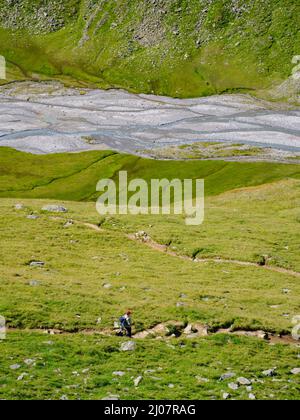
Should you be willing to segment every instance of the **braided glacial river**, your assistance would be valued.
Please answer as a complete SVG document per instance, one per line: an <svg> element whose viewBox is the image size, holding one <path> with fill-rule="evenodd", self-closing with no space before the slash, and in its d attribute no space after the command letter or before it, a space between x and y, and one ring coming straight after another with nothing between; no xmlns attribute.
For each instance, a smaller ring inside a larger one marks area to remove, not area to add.
<svg viewBox="0 0 300 420"><path fill-rule="evenodd" d="M300 152L300 108L270 103L253 98L247 95L226 95L195 99L175 99L142 94L138 95L119 90L81 90L65 88L57 82L40 83L30 82L10 84L0 88L0 146L6 146L28 152L40 154L64 152L76 152L88 150L111 149L124 152L135 153L142 150L148 150L162 146L183 144L202 141L210 141L235 142L265 146L283 150Z"/></svg>

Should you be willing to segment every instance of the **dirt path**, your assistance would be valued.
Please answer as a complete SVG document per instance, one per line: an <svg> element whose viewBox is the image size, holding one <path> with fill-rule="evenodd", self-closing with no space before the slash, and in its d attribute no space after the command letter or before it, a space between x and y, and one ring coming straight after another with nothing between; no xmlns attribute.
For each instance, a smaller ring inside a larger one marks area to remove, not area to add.
<svg viewBox="0 0 300 420"><path fill-rule="evenodd" d="M278 335L260 330L253 331L249 330L231 330L231 328L225 329L220 328L214 331L210 331L209 327L200 323L196 323L185 325L179 321L169 321L158 324L151 328L135 333L132 338L135 339L153 339L168 340L176 338L195 339L199 339L220 334L225 334L235 336L255 338L266 342L272 345L276 344L293 345L299 346L299 341L295 340L291 335ZM109 337L116 336L118 330L113 328L95 329L91 328L87 329L71 331L43 328L27 329L9 328L6 330L9 332L36 333L43 333L50 336L59 335L63 335L68 336L76 334L89 335L87 336L97 335Z"/></svg>
<svg viewBox="0 0 300 420"><path fill-rule="evenodd" d="M295 271L282 268L274 266L262 265L252 262L243 261L232 259L226 259L219 257L205 258L201 259L189 257L184 255L181 255L175 252L170 250L168 246L160 244L147 237L146 240L139 237L135 234L126 234L125 237L131 240L142 244L154 250L165 254L174 257L187 261L190 261L196 263L205 263L228 264L232 264L241 266L245 266L259 268L271 271L296 277L300 277L300 273ZM95 224L80 221L76 220L72 220L74 224L81 225L98 232L104 232L109 231L102 228ZM52 220L59 220L61 221L66 219L59 217L52 217Z"/></svg>
<svg viewBox="0 0 300 420"><path fill-rule="evenodd" d="M197 263L210 263L235 264L235 265L253 267L260 268L279 273L290 275L296 277L300 277L300 273L295 271L273 266L264 265L260 265L256 263L244 261L237 260L225 259L220 257L206 258L201 259L195 258L190 257L182 255L170 250L166 245L162 245L156 242L151 239L147 240L142 240L136 237L136 235L131 234L126 236L131 240L137 241L144 244L150 248L160 252L162 252L173 257L176 257L184 260L191 261Z"/></svg>

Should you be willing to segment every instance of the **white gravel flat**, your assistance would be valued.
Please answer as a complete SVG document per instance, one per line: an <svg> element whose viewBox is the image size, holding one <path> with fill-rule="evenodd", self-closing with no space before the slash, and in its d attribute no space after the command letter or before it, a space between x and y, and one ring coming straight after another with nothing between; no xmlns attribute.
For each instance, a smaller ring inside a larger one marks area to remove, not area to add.
<svg viewBox="0 0 300 420"><path fill-rule="evenodd" d="M141 150L168 145L177 145L194 141L230 141L262 145L279 149L300 151L300 110L267 103L245 95L226 95L192 99L177 99L148 95L138 95L119 90L83 90L69 89L56 82L43 83L23 82L0 87L0 146L6 146L33 153L42 154L64 152L74 152L107 148L132 153Z"/></svg>

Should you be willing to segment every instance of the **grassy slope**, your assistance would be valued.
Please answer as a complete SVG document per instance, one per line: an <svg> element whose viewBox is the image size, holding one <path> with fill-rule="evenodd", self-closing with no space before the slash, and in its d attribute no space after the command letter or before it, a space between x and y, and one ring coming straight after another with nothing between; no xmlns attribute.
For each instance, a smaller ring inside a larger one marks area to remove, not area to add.
<svg viewBox="0 0 300 420"><path fill-rule="evenodd" d="M79 225L64 228L64 221L56 220L39 209L51 200L21 200L28 207L20 212L13 209L16 199L0 199L1 244L0 261L0 313L5 316L8 325L23 328L55 327L70 330L111 327L124 305L134 307L135 329L141 330L167 320L198 321L213 326L227 326L233 324L235 328L264 329L278 331L291 331L291 318L299 312L299 281L295 277L267 271L263 268L241 267L231 264L208 264L200 265L165 255L124 238L124 233L141 228L149 230L158 238L176 233L184 245L196 247L208 241L226 255L231 248L242 258L257 252L257 246L269 246L276 241L278 253L286 251L278 246L288 245L291 265L297 262L298 238L295 227L299 216L299 181L290 180L274 184L269 193L266 186L209 198L207 205L207 220L204 225L191 233L183 224L183 219L172 217L107 219L104 224L105 232L99 233ZM9 399L26 398L59 399L64 395L71 399L102 398L110 393L117 394L123 399L192 398L201 399L222 398L222 392L228 392L227 380L223 384L217 380L225 372L232 371L253 381L253 393L260 399L297 399L299 395L299 379L290 374L291 369L298 366L298 348L279 345L271 346L256 339L216 336L208 339L159 341L155 340L137 340L137 350L130 355L118 351L123 339L97 336L47 336L43 334L23 332L10 332L6 340L0 343L0 397ZM92 203L66 202L70 213L64 217L97 223L100 219ZM262 371L276 366L279 382L263 377ZM45 268L31 268L26 264L33 259L46 261ZM242 387L231 395L237 399L247 399L249 393ZM132 378L141 375L145 378L138 388L134 388ZM25 217L33 211L40 215L39 220L29 220ZM116 380L112 372L125 371L125 376ZM26 366L24 359L35 359L35 366ZM257 225L250 220L251 213L259 216ZM9 369L15 362L22 366L16 371ZM22 381L16 381L21 373L29 374ZM277 228L285 219L289 222L281 229ZM111 289L103 289L103 283L111 283ZM196 377L207 378L209 382L199 382ZM29 286L31 280L38 281L38 286ZM185 302L185 307L176 307L178 301ZM274 204L274 197L280 197L280 203ZM274 231L260 231L261 226ZM281 291L286 288L291 291L288 295ZM246 224L235 223L237 217ZM143 373L148 369L155 369L152 373ZM187 297L179 298L183 292ZM171 382L175 388L167 387Z"/></svg>
<svg viewBox="0 0 300 420"><path fill-rule="evenodd" d="M257 267L243 267L232 264L197 264L162 254L125 238L125 233L146 230L158 242L167 243L179 253L203 257L218 256L256 262L262 254L271 256L270 265L287 267L299 271L299 165L245 164L214 162L168 162L150 161L111 152L93 152L68 155L36 156L1 148L0 183L2 197L0 201L0 314L5 316L8 325L23 328L55 327L71 331L89 328L109 328L124 306L134 307L135 329L140 330L168 320L199 321L212 327L232 325L236 328L263 329L279 332L292 330L291 318L299 313L299 278ZM253 380L253 393L260 399L297 399L299 395L299 379L290 374L291 369L298 366L298 348L278 345L272 346L256 340L223 335L199 340L176 340L168 342L153 340L137 340L137 351L129 355L118 351L122 339L80 335L47 337L43 334L23 332L9 332L7 340L0 342L0 398L15 399L48 398L59 399L64 395L71 399L102 398L110 392L119 395L122 399L193 398L199 399L222 398L222 392L228 392L227 382L220 383L218 377L229 370ZM109 217L104 220L96 212L94 203L80 202L65 202L70 212L62 218L103 224L105 232L98 233L80 225L64 228L64 220L56 220L41 211L42 206L52 201L48 198L82 200L94 198L95 184L101 176L114 177L117 170L128 168L131 177L184 176L207 176L206 218L203 226L187 229L181 217ZM261 371L278 366L278 382L262 377ZM45 260L45 268L30 268L27 263L32 260ZM237 399L249 398L244 386L232 395ZM132 378L144 375L143 382L135 389ZM18 212L12 207L21 200L27 207ZM116 379L111 372L125 370L126 376ZM33 211L41 217L31 221L25 217ZM36 359L34 367L25 366L24 359ZM9 369L15 362L22 366L16 371ZM197 376L207 378L209 382L198 382ZM231 191L246 184L254 187ZM16 381L21 373L29 374L22 380ZM111 289L103 288L103 283L111 283ZM38 281L38 286L30 286L31 280ZM144 370L163 368L147 374ZM177 302L184 302L185 306L177 307ZM288 294L283 293L283 289L290 289Z"/></svg>
<svg viewBox="0 0 300 420"><path fill-rule="evenodd" d="M259 267L243 267L232 264L197 264L162 254L143 245L126 239L125 232L135 232L139 229L149 230L158 241L171 236L179 254L202 247L205 254L252 261L256 253L270 254L274 257L273 265L283 265L299 270L299 236L296 231L299 203L299 182L289 182L273 186L272 197L280 195L282 203L275 205L263 190L245 191L243 196L232 201L232 194L207 199L206 220L202 227L186 228L182 217L139 217L107 218L104 224L106 231L100 234L78 224L64 229L65 222L68 218L96 223L103 222L92 203L65 202L70 212L60 220L53 220L50 215L42 213L40 208L50 200L22 200L28 208L22 211L13 210L14 199L2 199L0 208L2 253L1 257L0 313L4 314L11 326L30 327L59 327L67 329L95 327L97 318L102 315L103 326L109 326L123 304L129 304L135 308L138 329L143 329L169 319L186 320L200 320L212 326L222 326L234 324L236 328L263 328L280 332L290 330L292 317L299 312L299 282L297 278L289 275L269 271ZM46 261L43 269L34 269L26 265L32 260ZM176 308L181 292L186 294L184 308ZM40 215L39 220L28 220L25 216L33 211ZM32 279L41 282L40 287L32 287L28 285ZM104 283L113 284L111 289L102 288ZM257 220L250 221L250 214L257 214ZM283 294L282 289L290 289L290 294ZM286 218L285 227L279 227ZM82 314L80 319L75 318L77 313Z"/></svg>
<svg viewBox="0 0 300 420"><path fill-rule="evenodd" d="M118 0L114 2L77 1L69 0L64 2L64 7L54 17L58 23L61 19L65 24L58 24L57 31L47 28L46 19L45 28L34 21L34 5L41 5L39 0L22 2L23 9L8 9L6 1L0 0L0 54L4 54L9 62L9 79L17 79L37 73L50 77L62 77L67 82L74 83L74 79L103 87L119 86L136 91L152 92L174 96L197 96L226 91L262 89L289 76L292 68L291 58L298 53L296 47L300 40L299 2L295 0L285 0L284 5L279 0L218 0L211 2L204 0L159 0L154 6L151 2L136 0ZM15 13L18 17L17 24L13 24L7 19ZM49 0L43 4L52 4Z"/></svg>
<svg viewBox="0 0 300 420"><path fill-rule="evenodd" d="M253 186L289 178L300 179L300 168L297 164L291 165L268 163L244 163L213 161L177 162L149 160L127 155L119 154L112 152L90 152L75 154L58 154L43 156L39 156L16 151L8 148L0 148L0 197L7 197L48 198L79 201L86 200L95 200L97 196L95 192L97 182L104 178L116 178L119 170L127 170L130 178L142 178L149 182L154 178L166 178L170 179L179 178L205 179L206 187L206 195L216 195L234 189L249 186Z"/></svg>

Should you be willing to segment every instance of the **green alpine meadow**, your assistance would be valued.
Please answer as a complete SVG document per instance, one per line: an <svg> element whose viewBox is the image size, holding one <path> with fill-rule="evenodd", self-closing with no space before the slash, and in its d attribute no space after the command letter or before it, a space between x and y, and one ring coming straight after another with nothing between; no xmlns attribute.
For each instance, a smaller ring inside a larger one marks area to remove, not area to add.
<svg viewBox="0 0 300 420"><path fill-rule="evenodd" d="M199 415L201 400L300 400L300 5L299 0L39 0L0 0L0 400L98 400L103 414L138 417L145 408L148 415L184 414Z"/></svg>

